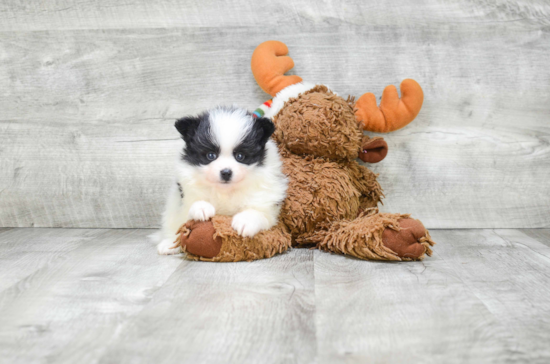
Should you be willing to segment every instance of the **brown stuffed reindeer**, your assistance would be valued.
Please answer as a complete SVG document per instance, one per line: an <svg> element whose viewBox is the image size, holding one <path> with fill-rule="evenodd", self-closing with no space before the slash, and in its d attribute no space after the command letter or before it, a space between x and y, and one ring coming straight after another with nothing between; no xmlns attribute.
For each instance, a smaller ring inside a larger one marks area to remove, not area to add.
<svg viewBox="0 0 550 364"><path fill-rule="evenodd" d="M323 250L350 255L363 259L384 260L418 260L432 253L430 248L434 243L421 222L403 214L380 213L376 207L384 195L375 174L356 161L357 156L366 163L375 163L384 159L389 148L382 138L363 136L362 130L377 132L390 132L403 127L412 121L421 109L423 98L422 88L412 79L401 82L401 100L394 85L385 88L379 108L373 94L364 94L355 103L353 97L343 99L325 86L304 83L300 77L283 75L294 66L285 44L275 41L268 41L257 47L253 54L251 65L254 76L260 87L275 98L256 109L255 114L272 118L277 128L273 136L277 144L283 161L283 171L289 178L287 196L282 206L278 225L251 238L244 238L231 228L231 216L217 216L206 222L190 221L181 227L177 242L191 259L215 261L235 261L267 258L293 247L316 247Z"/></svg>

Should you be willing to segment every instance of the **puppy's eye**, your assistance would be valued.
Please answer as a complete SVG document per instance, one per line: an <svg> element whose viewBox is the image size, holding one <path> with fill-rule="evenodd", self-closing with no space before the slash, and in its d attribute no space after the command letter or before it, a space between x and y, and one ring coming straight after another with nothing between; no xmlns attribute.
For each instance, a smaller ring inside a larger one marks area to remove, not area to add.
<svg viewBox="0 0 550 364"><path fill-rule="evenodd" d="M210 152L209 154L208 152L206 156L208 160L212 161L216 159L217 158L217 154L215 153Z"/></svg>
<svg viewBox="0 0 550 364"><path fill-rule="evenodd" d="M241 162L245 159L245 155L241 153L236 153L235 155L235 159L240 162Z"/></svg>

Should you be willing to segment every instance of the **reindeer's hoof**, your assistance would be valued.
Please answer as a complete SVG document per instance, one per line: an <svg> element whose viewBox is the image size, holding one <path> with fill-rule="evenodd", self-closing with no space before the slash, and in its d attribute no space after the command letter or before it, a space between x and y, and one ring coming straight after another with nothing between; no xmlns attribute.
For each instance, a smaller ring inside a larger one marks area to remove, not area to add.
<svg viewBox="0 0 550 364"><path fill-rule="evenodd" d="M432 252L430 247L436 244L432 241L428 232L420 221L413 219L407 218L399 221L400 226L400 230L398 231L387 228L384 231L382 237L384 245L393 251L398 256L404 260L419 260L423 259L425 254L431 256Z"/></svg>
<svg viewBox="0 0 550 364"><path fill-rule="evenodd" d="M186 223L184 227L188 229L188 233L181 233L179 239L179 246L181 246L183 250L198 257L211 258L217 256L221 249L222 243L221 237L213 238L216 231L213 225L212 221L199 221L191 220Z"/></svg>

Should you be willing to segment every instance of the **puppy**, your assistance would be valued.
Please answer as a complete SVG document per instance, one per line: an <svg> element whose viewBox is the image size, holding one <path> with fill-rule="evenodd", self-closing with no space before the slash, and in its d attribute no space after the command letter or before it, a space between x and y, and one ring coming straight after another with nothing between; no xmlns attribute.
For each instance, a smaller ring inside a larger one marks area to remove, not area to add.
<svg viewBox="0 0 550 364"><path fill-rule="evenodd" d="M177 230L183 224L189 220L207 221L216 214L232 216L232 226L241 236L252 237L260 231L268 229L277 223L281 203L284 199L288 182L286 177L282 172L282 165L276 145L270 138L276 127L269 118L255 118L246 110L235 107L218 107L196 116L185 117L176 121L175 126L183 139L184 147L176 169L176 178L171 187L163 216L157 249L159 254L175 254L180 252L180 248L173 248Z"/></svg>

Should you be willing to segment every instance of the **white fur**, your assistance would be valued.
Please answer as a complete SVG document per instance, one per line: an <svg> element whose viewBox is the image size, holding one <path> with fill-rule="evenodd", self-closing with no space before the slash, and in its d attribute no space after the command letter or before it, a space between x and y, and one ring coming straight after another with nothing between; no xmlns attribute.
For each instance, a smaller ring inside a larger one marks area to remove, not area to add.
<svg viewBox="0 0 550 364"><path fill-rule="evenodd" d="M214 161L204 166L192 166L179 158L176 170L176 180L172 183L162 220L162 228L156 239L159 243L157 247L159 254L175 254L180 252L179 248L171 249L176 238L176 233L180 226L189 220L207 220L215 214L233 216L232 226L241 236L252 236L262 230L269 229L277 223L281 203L284 199L288 182L286 177L282 172L282 165L275 142L269 140L266 144L266 157L262 166L240 164L233 156L233 149L241 140L252 121L239 111L227 113L227 110L219 109L211 112L211 131L220 145L220 156ZM233 172L231 183L220 183L219 172L225 168L230 168ZM182 199L176 182L180 184L184 195Z"/></svg>
<svg viewBox="0 0 550 364"><path fill-rule="evenodd" d="M251 117L247 115L245 110L241 109L227 110L219 108L210 111L211 129L211 133L217 141L220 148L220 154L216 160L205 166L199 167L206 179L213 184L218 184L221 170L227 168L232 170L232 183L236 183L241 181L246 177L249 167L236 161L233 155L233 150L239 143L251 127Z"/></svg>
<svg viewBox="0 0 550 364"><path fill-rule="evenodd" d="M252 237L260 231L271 227L270 223L264 214L256 210L252 209L247 209L235 215L232 220L232 228L238 232L241 235L245 237Z"/></svg>
<svg viewBox="0 0 550 364"><path fill-rule="evenodd" d="M191 206L188 215L189 220L206 221L210 219L210 218L214 216L216 211L214 206L208 202L204 201L196 201Z"/></svg>
<svg viewBox="0 0 550 364"><path fill-rule="evenodd" d="M179 247L174 248L175 242L175 236L173 240L168 238L162 240L157 246L157 248L158 254L163 255L169 255L178 254L181 252L181 248Z"/></svg>
<svg viewBox="0 0 550 364"><path fill-rule="evenodd" d="M283 107L285 102L292 98L296 97L300 94L305 92L311 89L317 85L305 82L301 82L296 84L291 85L278 92L276 96L272 99L272 103L270 108L266 111L264 116L272 119Z"/></svg>

